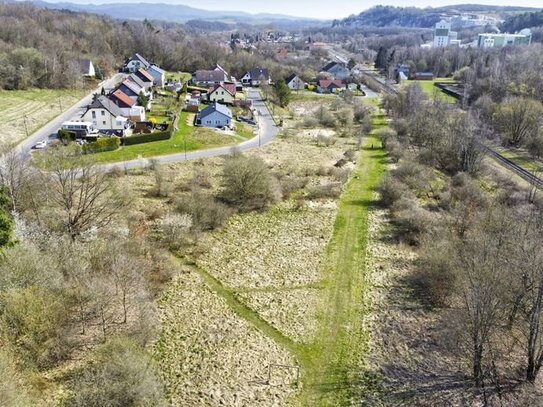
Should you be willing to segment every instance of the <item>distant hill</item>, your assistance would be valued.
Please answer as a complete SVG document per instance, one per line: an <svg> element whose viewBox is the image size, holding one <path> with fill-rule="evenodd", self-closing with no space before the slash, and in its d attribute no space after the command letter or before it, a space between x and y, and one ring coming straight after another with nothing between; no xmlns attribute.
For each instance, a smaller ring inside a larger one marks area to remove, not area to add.
<svg viewBox="0 0 543 407"><path fill-rule="evenodd" d="M500 27L502 31L511 32L517 32L525 28L543 27L543 10L537 12L518 14L507 18L504 22Z"/></svg>
<svg viewBox="0 0 543 407"><path fill-rule="evenodd" d="M470 13L498 15L502 18L513 13L532 11L538 10L538 9L522 7L510 7L490 6L471 4L464 5L454 5L436 8L397 7L391 6L377 6L369 9L357 15L353 15L341 20L337 20L333 22L333 27L395 27L418 28L432 28L441 18L462 13Z"/></svg>
<svg viewBox="0 0 543 407"><path fill-rule="evenodd" d="M306 26L323 25L322 21L307 18L276 14L252 14L240 11L214 11L199 9L184 5L178 5L162 3L122 3L100 4L79 4L67 2L60 2L56 3L39 0L29 0L36 6L42 8L92 13L107 16L118 19L145 20L158 20L181 23L185 23L189 21L217 21L225 23L273 24L277 26L285 25Z"/></svg>

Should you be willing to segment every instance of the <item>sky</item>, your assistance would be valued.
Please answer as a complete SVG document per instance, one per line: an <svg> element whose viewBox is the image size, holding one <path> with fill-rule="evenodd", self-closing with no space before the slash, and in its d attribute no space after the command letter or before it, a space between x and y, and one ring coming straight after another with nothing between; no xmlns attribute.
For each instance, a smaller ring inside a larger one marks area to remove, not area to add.
<svg viewBox="0 0 543 407"><path fill-rule="evenodd" d="M534 7L543 8L543 0L518 0L513 3L509 0L378 0L332 0L266 0L262 1L248 0L160 0L156 1L147 0L64 0L73 3L93 3L97 4L129 2L157 2L175 4L183 4L191 7L214 10L239 10L254 13L271 13L325 19L343 18L353 14L357 14L366 9L379 4L385 5L426 7L430 6L437 7L454 4L475 4ZM45 0L51 2L61 2L61 0Z"/></svg>

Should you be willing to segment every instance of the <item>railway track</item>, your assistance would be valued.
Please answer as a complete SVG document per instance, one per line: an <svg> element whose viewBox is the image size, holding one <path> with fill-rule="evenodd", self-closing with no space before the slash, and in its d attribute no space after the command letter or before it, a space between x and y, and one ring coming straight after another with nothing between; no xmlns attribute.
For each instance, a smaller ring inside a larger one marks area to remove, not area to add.
<svg viewBox="0 0 543 407"><path fill-rule="evenodd" d="M490 147L482 143L479 143L479 149L499 164L505 168L511 171L535 187L543 189L543 179L528 171L502 155ZM381 77L372 71L365 70L361 73L369 80L367 85L371 88L370 83L377 89L372 89L380 92L397 95L400 91L389 84Z"/></svg>

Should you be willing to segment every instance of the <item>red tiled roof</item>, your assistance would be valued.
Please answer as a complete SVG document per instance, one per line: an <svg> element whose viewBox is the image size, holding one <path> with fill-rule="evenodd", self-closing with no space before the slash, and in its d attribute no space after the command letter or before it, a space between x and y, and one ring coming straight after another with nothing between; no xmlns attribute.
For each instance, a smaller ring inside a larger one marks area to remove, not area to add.
<svg viewBox="0 0 543 407"><path fill-rule="evenodd" d="M148 82L153 82L154 80L153 76L149 74L146 70L140 68L138 71L140 73L147 79L148 79Z"/></svg>
<svg viewBox="0 0 543 407"><path fill-rule="evenodd" d="M111 96L112 99L118 99L113 101L118 105L117 101L121 101L120 102L128 107L133 107L136 103L136 101L135 101L128 96L123 92L120 90L116 90Z"/></svg>
<svg viewBox="0 0 543 407"><path fill-rule="evenodd" d="M233 96L235 96L237 91L236 86L235 84L226 84L226 83L221 85L217 85L214 87L210 88L209 93L210 94L214 92L220 87L224 88L225 90Z"/></svg>
<svg viewBox="0 0 543 407"><path fill-rule="evenodd" d="M345 85L342 81L338 80L319 80L318 84L321 88L328 89L331 85L335 85L335 87L341 88L345 86Z"/></svg>

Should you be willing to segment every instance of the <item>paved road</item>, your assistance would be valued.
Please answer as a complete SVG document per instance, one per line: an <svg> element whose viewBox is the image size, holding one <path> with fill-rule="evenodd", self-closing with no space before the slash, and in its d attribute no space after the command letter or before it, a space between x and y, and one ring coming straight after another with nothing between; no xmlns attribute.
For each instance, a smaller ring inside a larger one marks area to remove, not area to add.
<svg viewBox="0 0 543 407"><path fill-rule="evenodd" d="M279 133L279 129L275 124L271 115L266 105L262 100L260 93L257 89L248 89L248 98L253 101L253 107L261 113L256 115L258 123L258 134L254 138L241 143L235 146L224 147L212 149L195 151L186 153L182 152L174 154L154 157L152 159L161 164L171 163L230 154L234 148L238 151L245 151L260 147L273 141ZM135 160L101 165L100 167L107 171L114 169L121 169L121 170L145 167L149 165L149 159L137 159Z"/></svg>
<svg viewBox="0 0 543 407"><path fill-rule="evenodd" d="M121 80L124 74L118 73L111 78L103 82L94 90L70 108L54 119L20 143L16 148L23 153L27 153L31 151L32 146L36 144L39 141L46 140L51 134L56 133L61 126L63 122L72 120L76 117L80 117L88 105L92 102L93 93L100 93L103 86L106 91L113 88Z"/></svg>

